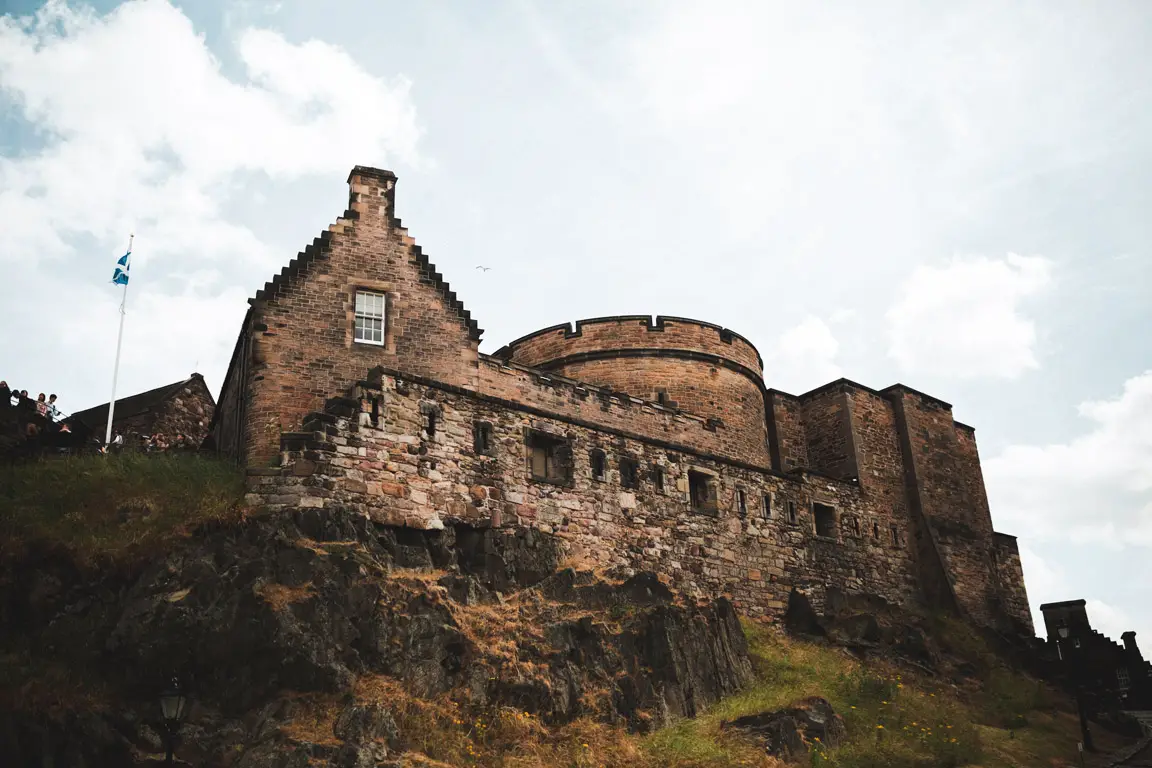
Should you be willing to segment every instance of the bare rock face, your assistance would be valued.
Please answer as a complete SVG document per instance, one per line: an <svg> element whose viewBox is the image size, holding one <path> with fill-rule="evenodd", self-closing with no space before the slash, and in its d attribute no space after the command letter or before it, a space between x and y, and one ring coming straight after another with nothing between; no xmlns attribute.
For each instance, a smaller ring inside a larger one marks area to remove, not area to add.
<svg viewBox="0 0 1152 768"><path fill-rule="evenodd" d="M80 575L60 566L29 562L0 581L0 614L16 628L30 656L72 665L105 684L108 706L83 714L49 717L15 709L0 713L0 754L18 756L14 764L130 765L160 751L157 693L173 674L189 686L193 701L178 753L188 764L264 768L322 764L350 766L402 765L411 739L384 700L358 699L365 680L384 681L414 698L448 697L475 712L507 705L556 725L587 714L644 731L674 716L691 716L752 679L745 638L730 602L685 606L651 573L613 584L560 566L560 542L537 531L457 527L432 532L386 527L342 511L303 509L220 530L202 531L135 574ZM316 720L308 702L324 702L331 719L304 732L295 724Z"/></svg>
<svg viewBox="0 0 1152 768"><path fill-rule="evenodd" d="M722 728L740 730L762 738L768 754L789 761L801 761L809 754L810 746L818 742L829 748L839 746L847 735L843 720L833 709L827 700L819 697L811 697L802 700L785 709L746 716L722 723Z"/></svg>

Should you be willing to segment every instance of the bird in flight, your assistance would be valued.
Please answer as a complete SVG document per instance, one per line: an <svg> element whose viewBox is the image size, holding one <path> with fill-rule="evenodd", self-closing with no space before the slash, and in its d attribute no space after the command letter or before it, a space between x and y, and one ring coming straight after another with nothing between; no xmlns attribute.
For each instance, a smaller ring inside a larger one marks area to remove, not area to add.
<svg viewBox="0 0 1152 768"><path fill-rule="evenodd" d="M477 265L476 268L477 269L484 271L488 271L492 268L485 266Z"/></svg>

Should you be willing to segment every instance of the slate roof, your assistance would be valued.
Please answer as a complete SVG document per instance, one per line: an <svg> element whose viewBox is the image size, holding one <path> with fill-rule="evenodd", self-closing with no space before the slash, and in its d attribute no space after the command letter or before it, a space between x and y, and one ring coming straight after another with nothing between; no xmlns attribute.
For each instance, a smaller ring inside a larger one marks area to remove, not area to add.
<svg viewBox="0 0 1152 768"><path fill-rule="evenodd" d="M124 398L117 398L113 415L115 419L127 418L141 414L163 403L195 379L204 379L200 373L193 373L189 378ZM107 424L108 402L85 410L73 413L70 418L79 422L91 429L103 428ZM208 397L213 398L209 390Z"/></svg>

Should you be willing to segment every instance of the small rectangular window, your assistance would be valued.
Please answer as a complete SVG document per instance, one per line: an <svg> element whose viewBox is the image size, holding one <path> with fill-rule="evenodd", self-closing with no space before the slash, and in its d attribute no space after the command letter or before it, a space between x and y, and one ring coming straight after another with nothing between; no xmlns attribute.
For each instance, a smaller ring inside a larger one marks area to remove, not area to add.
<svg viewBox="0 0 1152 768"><path fill-rule="evenodd" d="M851 521L853 532L855 537L859 538L861 534L860 524L858 518L852 516Z"/></svg>
<svg viewBox="0 0 1152 768"><path fill-rule="evenodd" d="M786 501L786 511L787 519L789 524L797 524L797 510L795 501Z"/></svg>
<svg viewBox="0 0 1152 768"><path fill-rule="evenodd" d="M595 449L590 452L590 467L592 479L599 481L606 481L606 456L604 451L599 449Z"/></svg>
<svg viewBox="0 0 1152 768"><path fill-rule="evenodd" d="M837 538L837 529L835 509L831 506L819 503L813 503L812 508L813 513L815 534L818 536L828 538Z"/></svg>
<svg viewBox="0 0 1152 768"><path fill-rule="evenodd" d="M531 476L535 480L559 484L570 482L571 452L569 441L564 438L531 429L526 435L526 445L528 452L528 463Z"/></svg>
<svg viewBox="0 0 1152 768"><path fill-rule="evenodd" d="M1130 676L1127 668L1118 668L1116 671L1117 682L1120 690L1127 690L1130 686Z"/></svg>
<svg viewBox="0 0 1152 768"><path fill-rule="evenodd" d="M747 507L746 494L743 489L737 489L736 493L737 507L738 514L741 519L745 519L747 516Z"/></svg>
<svg viewBox="0 0 1152 768"><path fill-rule="evenodd" d="M492 425L486 422L474 422L473 447L475 454L486 455L490 453L492 446Z"/></svg>
<svg viewBox="0 0 1152 768"><path fill-rule="evenodd" d="M639 468L637 460L629 457L621 457L619 461L619 465L621 481L621 487L628 489L635 489L638 485L638 473Z"/></svg>
<svg viewBox="0 0 1152 768"><path fill-rule="evenodd" d="M716 515L718 511L716 485L716 478L705 473L690 470L688 474L690 501L693 510Z"/></svg>
<svg viewBox="0 0 1152 768"><path fill-rule="evenodd" d="M880 531L878 523L874 521L873 524L873 538L879 540L880 536Z"/></svg>
<svg viewBox="0 0 1152 768"><path fill-rule="evenodd" d="M893 546L899 546L900 542L899 531L898 526L894 525L891 525L890 528L891 537Z"/></svg>
<svg viewBox="0 0 1152 768"><path fill-rule="evenodd" d="M763 494L762 504L763 502L763 517L770 520L772 516L772 494Z"/></svg>
<svg viewBox="0 0 1152 768"><path fill-rule="evenodd" d="M356 291L355 299L354 341L358 342L377 345L384 345L385 301L385 295L381 293L362 291Z"/></svg>
<svg viewBox="0 0 1152 768"><path fill-rule="evenodd" d="M663 468L655 464L651 469L651 480L655 490L658 493L664 493L665 480Z"/></svg>

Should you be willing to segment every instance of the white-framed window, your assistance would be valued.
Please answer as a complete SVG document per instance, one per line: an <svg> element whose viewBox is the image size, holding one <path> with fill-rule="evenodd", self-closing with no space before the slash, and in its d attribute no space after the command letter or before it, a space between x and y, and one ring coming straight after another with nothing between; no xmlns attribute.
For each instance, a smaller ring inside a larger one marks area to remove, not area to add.
<svg viewBox="0 0 1152 768"><path fill-rule="evenodd" d="M355 297L354 341L361 343L384 345L384 331L386 298L384 293L365 291L357 291Z"/></svg>
<svg viewBox="0 0 1152 768"><path fill-rule="evenodd" d="M1118 686L1121 690L1125 690L1129 689L1131 684L1129 672L1128 668L1121 667L1116 670L1116 674Z"/></svg>

